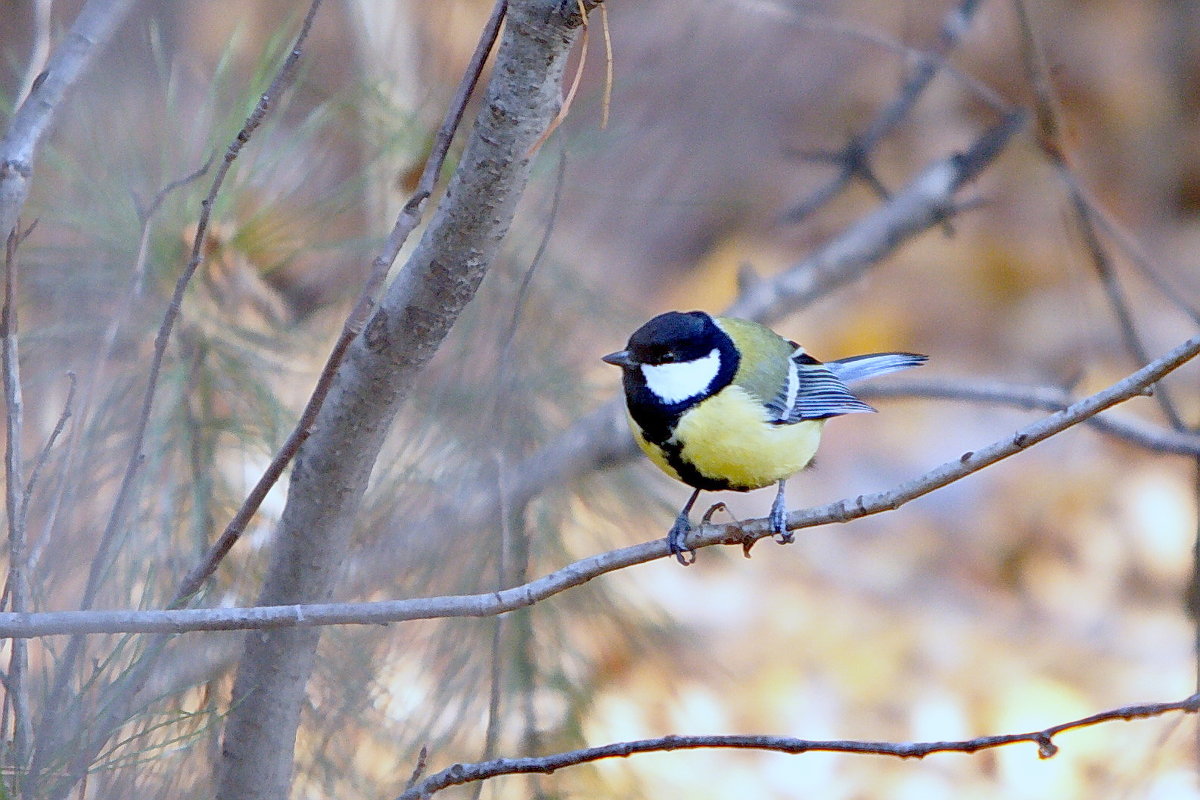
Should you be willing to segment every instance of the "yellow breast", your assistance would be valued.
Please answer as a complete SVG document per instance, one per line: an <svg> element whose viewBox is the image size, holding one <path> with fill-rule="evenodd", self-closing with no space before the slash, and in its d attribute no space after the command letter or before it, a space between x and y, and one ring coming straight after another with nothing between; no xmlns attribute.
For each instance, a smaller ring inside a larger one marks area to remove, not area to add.
<svg viewBox="0 0 1200 800"><path fill-rule="evenodd" d="M727 481L732 489L747 490L768 486L801 470L810 463L818 447L824 420L812 420L789 425L771 424L761 403L734 384L688 411L679 419L673 438L682 443L681 457L706 477ZM660 449L646 442L634 424L634 433L640 447L662 470L676 479L681 478L670 465Z"/></svg>

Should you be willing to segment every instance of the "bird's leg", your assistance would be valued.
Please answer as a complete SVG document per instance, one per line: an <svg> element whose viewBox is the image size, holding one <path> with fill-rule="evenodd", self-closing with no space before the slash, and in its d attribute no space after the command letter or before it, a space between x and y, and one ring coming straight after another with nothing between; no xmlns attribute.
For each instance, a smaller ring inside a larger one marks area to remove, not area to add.
<svg viewBox="0 0 1200 800"><path fill-rule="evenodd" d="M780 544L791 544L794 540L794 534L786 529L786 517L787 513L785 495L786 480L779 480L777 494L769 514L769 520L775 540Z"/></svg>
<svg viewBox="0 0 1200 800"><path fill-rule="evenodd" d="M667 541L670 551L682 565L687 566L695 562L695 552L687 546L686 539L692 528L689 518L689 514L701 490L696 489L680 512L667 536Z"/></svg>

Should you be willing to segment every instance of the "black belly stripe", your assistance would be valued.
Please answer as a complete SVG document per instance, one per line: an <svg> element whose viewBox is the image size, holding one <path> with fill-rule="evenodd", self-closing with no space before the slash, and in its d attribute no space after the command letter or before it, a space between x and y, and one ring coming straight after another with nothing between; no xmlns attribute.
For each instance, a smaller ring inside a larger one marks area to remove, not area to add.
<svg viewBox="0 0 1200 800"><path fill-rule="evenodd" d="M662 444L656 444L663 454L667 462L683 482L693 487L706 491L720 491L727 490L748 491L748 489L732 486L728 480L709 477L703 474L682 457L682 444L672 437Z"/></svg>
<svg viewBox="0 0 1200 800"><path fill-rule="evenodd" d="M685 484L706 491L720 491L725 490L750 491L749 487L732 486L728 480L706 476L682 457L683 446L673 435L682 416L708 396L730 384L740 363L740 356L727 336L722 333L720 371L704 394L671 404L665 403L648 389L640 370L625 370L624 385L629 413L647 443L660 450L668 464Z"/></svg>
<svg viewBox="0 0 1200 800"><path fill-rule="evenodd" d="M629 405L629 411L643 438L652 446L658 448L669 465L685 484L707 491L720 491L733 488L727 480L712 478L705 475L682 457L683 444L674 437L675 429L682 416L696 402L684 403L673 407L651 402L637 402L642 398L635 394Z"/></svg>

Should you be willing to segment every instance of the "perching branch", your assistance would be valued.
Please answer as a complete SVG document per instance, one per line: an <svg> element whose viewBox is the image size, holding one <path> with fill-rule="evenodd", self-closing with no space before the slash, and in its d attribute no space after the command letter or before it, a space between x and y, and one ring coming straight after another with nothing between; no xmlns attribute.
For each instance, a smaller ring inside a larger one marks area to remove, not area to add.
<svg viewBox="0 0 1200 800"><path fill-rule="evenodd" d="M615 757L628 757L635 754L690 749L744 749L779 752L796 755L812 752L833 752L881 755L902 758L922 758L935 753L959 752L968 754L1022 742L1037 744L1039 758L1052 758L1059 749L1052 739L1061 733L1114 721L1151 718L1175 712L1196 713L1200 710L1200 692L1180 701L1125 706L1027 733L993 735L957 741L917 742L879 742L848 740L810 740L779 736L751 735L671 736L612 744L536 757L501 759L469 764L459 763L417 782L400 795L396 800L425 800L442 789L505 775L535 773L549 774L563 768Z"/></svg>
<svg viewBox="0 0 1200 800"><path fill-rule="evenodd" d="M75 611L28 614L0 614L0 637L27 638L66 634L121 633L181 633L197 631L316 627L339 624L382 624L419 619L492 616L531 605L604 574L670 555L665 540L658 539L585 558L533 581L510 589L480 594L360 603L325 603L185 610L86 612ZM899 508L903 504L963 478L1084 421L1110 407L1143 393L1146 388L1200 353L1200 336L1193 337L1115 384L988 446L966 454L889 490L840 500L826 505L792 512L787 519L789 531L851 520ZM689 547L698 548L721 544L749 544L772 533L765 518L740 523L706 524L690 536Z"/></svg>
<svg viewBox="0 0 1200 800"><path fill-rule="evenodd" d="M827 521L843 521L873 514L899 506L1017 453L1093 416L1102 411L1139 394L1171 372L1200 353L1200 335L1197 335L1113 385L1019 431L1010 437L976 451L970 451L915 480L903 484L894 491L857 497L852 503L841 501L831 519L801 511L789 514L788 529L794 530L822 524ZM764 520L756 520L755 530L746 532L744 541L746 548L755 540L771 534Z"/></svg>

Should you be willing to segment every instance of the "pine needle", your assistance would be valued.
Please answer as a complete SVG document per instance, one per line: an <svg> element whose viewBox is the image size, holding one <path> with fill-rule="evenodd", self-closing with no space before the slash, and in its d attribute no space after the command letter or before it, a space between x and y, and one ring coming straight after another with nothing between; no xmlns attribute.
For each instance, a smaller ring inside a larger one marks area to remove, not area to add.
<svg viewBox="0 0 1200 800"><path fill-rule="evenodd" d="M602 27L604 37L606 56L606 76L602 107L601 129L606 129L608 125L613 83L613 54L611 34L607 12L607 5L603 3L599 6L601 15Z"/></svg>
<svg viewBox="0 0 1200 800"><path fill-rule="evenodd" d="M576 0L581 15L583 19L580 52L580 58L569 90L559 111L546 130L529 149L526 156L532 156L554 132L568 114L581 80L586 61L589 29L586 11L582 0Z"/></svg>

